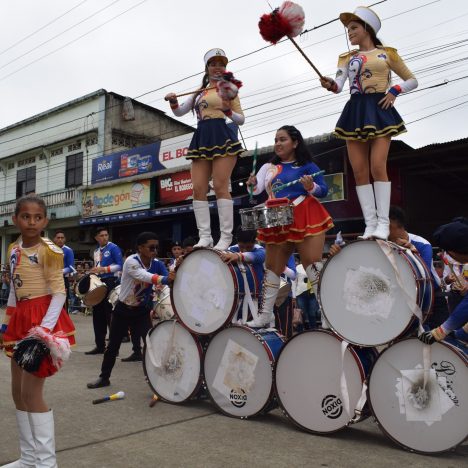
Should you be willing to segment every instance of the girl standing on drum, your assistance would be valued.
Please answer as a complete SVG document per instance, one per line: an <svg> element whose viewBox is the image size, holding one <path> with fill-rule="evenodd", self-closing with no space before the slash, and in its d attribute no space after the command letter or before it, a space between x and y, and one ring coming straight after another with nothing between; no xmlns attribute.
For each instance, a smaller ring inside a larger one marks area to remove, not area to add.
<svg viewBox="0 0 468 468"><path fill-rule="evenodd" d="M233 219L233 203L229 190L229 181L237 160L237 156L243 152L243 148L239 142L235 131L226 124L226 117L237 125L241 125L245 122L238 95L232 100L223 100L217 95L216 85L226 70L228 59L222 49L211 49L204 55L205 71L200 91L195 93L180 106L176 96L173 92L166 95L165 99L169 101L173 112L177 116L182 116L191 110L197 113L198 125L189 147L187 158L192 160L191 176L193 185L193 208L199 233L199 241L194 247L213 247L213 240L211 234L209 205L207 198L209 180L212 176L214 189L216 195L220 227L220 239L214 249L227 250L232 241Z"/></svg>
<svg viewBox="0 0 468 468"><path fill-rule="evenodd" d="M388 179L386 164L392 136L407 132L403 120L393 106L397 96L403 92L409 92L417 87L417 81L393 47L383 47L381 42L376 36L381 26L380 18L370 9L365 7L357 7L353 13L341 13L340 19L347 29L350 43L358 48L340 55L335 80L325 77L321 81L321 86L334 93L340 93L347 78L349 78L351 98L347 103L336 125L334 133L337 137L346 140L348 154L356 182L356 190L363 214L366 227L364 234L360 238L367 239L372 237L387 240L389 233L389 212L391 189L391 183ZM391 74L393 70L404 82L390 86ZM370 173L374 180L373 187L370 183Z"/></svg>
<svg viewBox="0 0 468 468"><path fill-rule="evenodd" d="M292 126L283 126L276 132L274 150L276 155L271 162L263 165L256 176L248 177L247 186L253 188L253 193L257 195L266 190L270 198L286 198L294 204L294 220L291 225L258 230L258 240L266 244L266 266L259 309L258 317L247 325L254 327L262 327L268 325L274 318L273 310L280 283L280 276L285 269L288 260L296 249L310 281L316 283L318 274L313 263L321 261L325 238L325 232L334 226L329 214L317 199L327 195L328 188L322 175L311 176L319 171L318 166L312 162L312 158L298 129ZM300 179L293 185L275 190L278 186Z"/></svg>
<svg viewBox="0 0 468 468"><path fill-rule="evenodd" d="M7 355L11 358L12 394L16 409L16 416L19 433L21 456L12 466L56 466L53 412L44 400L43 393L45 378L56 373L61 364L61 356L56 360L48 353L40 359L35 359L36 355L29 347L27 358L23 360L16 345L23 349L26 342L21 341L31 332L41 336L41 342L54 340L53 334L59 332L70 344L74 344L74 326L63 306L65 302L65 290L62 272L63 266L63 251L50 240L40 236L48 223L45 204L42 198L35 195L27 195L17 201L13 222L22 234L9 248L9 257L11 276L11 286L5 318L0 330L0 347L4 347ZM36 363L35 370L29 368L32 360ZM69 346L64 345L65 354L69 352ZM22 363L22 368L17 362Z"/></svg>

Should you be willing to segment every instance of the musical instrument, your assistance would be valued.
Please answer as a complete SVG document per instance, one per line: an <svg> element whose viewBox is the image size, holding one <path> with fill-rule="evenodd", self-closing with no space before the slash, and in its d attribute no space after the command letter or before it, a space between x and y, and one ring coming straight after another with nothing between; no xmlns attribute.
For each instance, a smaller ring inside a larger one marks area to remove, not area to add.
<svg viewBox="0 0 468 468"><path fill-rule="evenodd" d="M98 276L94 274L88 274L90 275L85 275L76 283L75 288L75 292L76 296L80 298L85 306L94 306L98 304L106 297L107 293L107 288L106 284L102 282Z"/></svg>
<svg viewBox="0 0 468 468"><path fill-rule="evenodd" d="M420 307L423 321L431 311L434 295L431 275L419 255L390 242L381 241L392 253L396 268L394 268L378 242L369 240L348 243L339 253L328 260L321 272L318 289L318 297L324 315L331 327L340 337L353 344L363 346L376 346L385 344L412 331L417 324L414 313L419 313L415 308Z"/></svg>
<svg viewBox="0 0 468 468"><path fill-rule="evenodd" d="M288 418L299 427L309 432L324 434L335 432L346 427L354 415L354 410L361 396L363 384L378 354L375 348L361 348L350 345L346 348L343 361L341 356L342 341L338 336L327 330L309 330L296 335L290 339L280 352L275 368L275 387L279 405ZM344 372L349 403L347 411L341 388L341 377ZM364 411L363 416L369 415Z"/></svg>
<svg viewBox="0 0 468 468"><path fill-rule="evenodd" d="M153 392L158 398L170 403L180 403L188 400L197 394L201 387L202 381L202 347L198 339L175 320L167 320L158 323L149 331L145 341L143 356L143 366L145 375Z"/></svg>
<svg viewBox="0 0 468 468"><path fill-rule="evenodd" d="M434 454L452 449L465 440L468 433L468 358L456 348L444 342L435 343L429 346L422 343L417 338L407 338L396 343L384 350L375 363L369 379L368 397L372 412L383 432L399 445L406 449L424 454ZM426 345L429 353L426 365L423 353Z"/></svg>
<svg viewBox="0 0 468 468"><path fill-rule="evenodd" d="M239 210L243 230L252 230L282 226L286 226L292 224L294 220L294 215L293 213L294 207L287 198L282 198L280 199L272 199L263 204L259 204L252 208L245 208Z"/></svg>
<svg viewBox="0 0 468 468"><path fill-rule="evenodd" d="M110 304L111 304L112 308L113 309L114 309L117 303L119 295L121 289L121 285L117 285L116 287L111 290L109 294L107 299Z"/></svg>
<svg viewBox="0 0 468 468"><path fill-rule="evenodd" d="M220 252L210 249L195 249L184 257L184 261L176 268L177 274L171 290L171 301L175 314L185 327L190 331L197 334L206 335L213 333L229 323L245 299L246 291L242 269L245 269L245 275L252 298L258 297L260 286L255 271L250 264L223 263Z"/></svg>
<svg viewBox="0 0 468 468"><path fill-rule="evenodd" d="M275 330L255 330L245 326L234 325L218 332L211 340L206 350L204 364L205 382L209 393L215 405L226 415L239 418L245 418L264 413L274 408L275 404L273 397L273 372L272 367L286 339Z"/></svg>
<svg viewBox="0 0 468 468"><path fill-rule="evenodd" d="M170 293L170 288L167 286L165 286L161 289L156 291L155 296L155 301L153 307L155 313L159 320L167 320L171 319L174 315L173 309L171 304Z"/></svg>

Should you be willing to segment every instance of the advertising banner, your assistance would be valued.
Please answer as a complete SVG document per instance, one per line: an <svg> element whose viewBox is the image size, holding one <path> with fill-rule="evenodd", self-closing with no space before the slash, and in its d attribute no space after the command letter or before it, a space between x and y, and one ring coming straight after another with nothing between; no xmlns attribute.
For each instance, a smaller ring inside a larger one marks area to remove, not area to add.
<svg viewBox="0 0 468 468"><path fill-rule="evenodd" d="M164 168L171 169L175 169L188 164L190 162L184 158L187 155L188 147L192 139L193 133L189 133L161 141L161 146L159 154L159 162Z"/></svg>
<svg viewBox="0 0 468 468"><path fill-rule="evenodd" d="M126 177L154 172L166 168L159 161L159 153L161 142L151 144L142 146L96 158L92 160L92 174L91 178L93 183L122 179Z"/></svg>
<svg viewBox="0 0 468 468"><path fill-rule="evenodd" d="M345 196L344 183L343 173L336 173L332 174L324 175L324 179L328 186L328 193L326 197L318 199L321 203L327 202L338 201L345 200Z"/></svg>
<svg viewBox="0 0 468 468"><path fill-rule="evenodd" d="M192 197L193 186L191 178L190 171L184 171L159 177L158 181L159 187L160 203L164 205L186 200L191 199Z"/></svg>
<svg viewBox="0 0 468 468"><path fill-rule="evenodd" d="M140 180L142 181L131 182L120 184L116 186L99 188L92 190L83 191L82 202L83 207L82 212L82 218L100 215L113 214L137 210L150 209L150 194L151 180Z"/></svg>

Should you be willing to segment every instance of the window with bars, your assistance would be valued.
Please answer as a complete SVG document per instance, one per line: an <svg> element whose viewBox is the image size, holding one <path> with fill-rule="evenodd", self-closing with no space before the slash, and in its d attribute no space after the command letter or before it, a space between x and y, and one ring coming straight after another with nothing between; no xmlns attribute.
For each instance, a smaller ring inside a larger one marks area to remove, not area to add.
<svg viewBox="0 0 468 468"><path fill-rule="evenodd" d="M78 153L67 156L66 163L66 176L65 185L68 189L68 187L73 187L82 185L83 177L83 153Z"/></svg>
<svg viewBox="0 0 468 468"><path fill-rule="evenodd" d="M34 193L36 189L36 166L32 166L27 168L21 169L17 171L17 177L16 194L17 198L30 193Z"/></svg>

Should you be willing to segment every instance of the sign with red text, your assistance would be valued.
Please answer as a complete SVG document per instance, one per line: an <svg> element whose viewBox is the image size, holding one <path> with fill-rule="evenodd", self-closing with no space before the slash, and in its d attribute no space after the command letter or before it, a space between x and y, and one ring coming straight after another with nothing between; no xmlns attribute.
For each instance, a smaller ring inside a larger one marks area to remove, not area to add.
<svg viewBox="0 0 468 468"><path fill-rule="evenodd" d="M185 157L188 151L188 147L194 133L189 133L161 141L161 145L159 153L159 163L167 169L179 168L190 163Z"/></svg>
<svg viewBox="0 0 468 468"><path fill-rule="evenodd" d="M183 171L176 173L158 177L159 192L161 204L169 204L191 199L192 197L193 188L190 171Z"/></svg>

